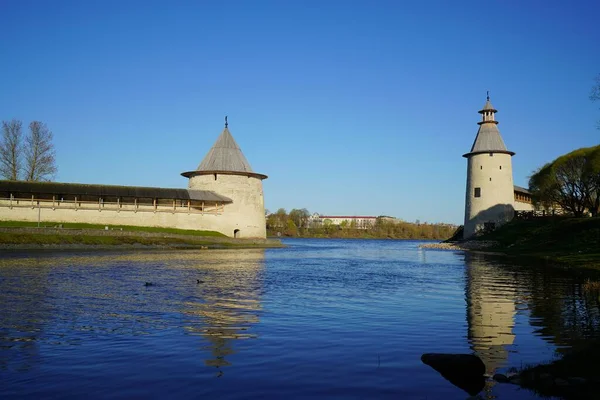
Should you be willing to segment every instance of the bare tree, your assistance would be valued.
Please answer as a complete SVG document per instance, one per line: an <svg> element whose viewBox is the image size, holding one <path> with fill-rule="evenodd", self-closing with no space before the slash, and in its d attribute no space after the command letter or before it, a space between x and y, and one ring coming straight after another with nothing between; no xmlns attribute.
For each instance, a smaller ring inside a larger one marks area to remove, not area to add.
<svg viewBox="0 0 600 400"><path fill-rule="evenodd" d="M24 151L25 157L25 180L30 181L43 181L52 179L57 170L55 162L55 153L54 146L52 142L53 137L52 132L48 129L44 123L37 121L32 121L29 126L29 134L25 140L25 147Z"/></svg>
<svg viewBox="0 0 600 400"><path fill-rule="evenodd" d="M22 146L22 122L15 119L9 122L2 121L2 136L0 139L0 174L4 179L13 180L18 180L22 167L20 154Z"/></svg>
<svg viewBox="0 0 600 400"><path fill-rule="evenodd" d="M590 93L590 100L593 101L600 101L600 73L596 78L596 83L594 84ZM597 126L599 130L600 128L600 121L598 121L598 125Z"/></svg>

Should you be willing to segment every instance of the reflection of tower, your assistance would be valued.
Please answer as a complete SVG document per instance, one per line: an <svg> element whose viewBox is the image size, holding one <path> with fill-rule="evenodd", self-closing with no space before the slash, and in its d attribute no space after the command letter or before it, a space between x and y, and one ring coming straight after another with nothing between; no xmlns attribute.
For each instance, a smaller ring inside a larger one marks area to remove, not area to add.
<svg viewBox="0 0 600 400"><path fill-rule="evenodd" d="M185 303L186 309L185 314L192 317L185 324L186 331L203 336L210 343L209 348L213 357L205 361L206 365L219 368L231 364L226 360L227 356L235 353L234 345L237 340L247 339L257 337L250 331L251 326L259 322L259 313L261 309L260 296L263 288L262 279L262 274L264 263L264 249L253 249L251 250L222 250L210 252L210 256L205 259L200 259L196 268L194 265L194 273L202 282L196 286L197 291L196 295L201 301L190 301Z"/></svg>
<svg viewBox="0 0 600 400"><path fill-rule="evenodd" d="M482 121L478 122L480 126L477 135L470 151L462 156L468 159L464 228L463 237L467 238L484 229L488 226L492 228L511 220L514 214L514 192L511 157L516 153L507 150L497 127L498 123L495 119L496 110L492 105L488 96L485 105L479 112L482 116Z"/></svg>
<svg viewBox="0 0 600 400"><path fill-rule="evenodd" d="M486 373L492 374L505 363L508 356L508 346L512 345L515 336L512 331L514 326L516 292L511 275L506 274L502 269L492 264L488 264L482 255L466 254L466 266L467 282L466 286L467 316L469 340L473 350L482 360L486 366Z"/></svg>

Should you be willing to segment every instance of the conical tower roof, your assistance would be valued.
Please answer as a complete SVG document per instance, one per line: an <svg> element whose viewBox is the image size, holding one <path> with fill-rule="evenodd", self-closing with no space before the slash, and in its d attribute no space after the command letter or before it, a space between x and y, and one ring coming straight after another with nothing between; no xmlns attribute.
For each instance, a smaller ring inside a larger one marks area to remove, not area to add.
<svg viewBox="0 0 600 400"><path fill-rule="evenodd" d="M234 139L227 126L225 127L221 134L200 164L197 169L199 171L219 171L252 172L252 168Z"/></svg>
<svg viewBox="0 0 600 400"><path fill-rule="evenodd" d="M487 100L482 110L478 111L483 117L482 121L478 122L480 126L472 146L470 152L463 155L463 157L468 157L475 154L484 153L504 153L514 155L515 153L508 150L501 136L497 126L498 122L495 119L495 114L497 111L492 105L488 95Z"/></svg>
<svg viewBox="0 0 600 400"><path fill-rule="evenodd" d="M268 176L254 173L249 163L243 154L240 148L231 134L228 128L227 116L225 119L225 128L197 168L197 170L182 173L182 175L189 178L193 176L213 173L217 173L254 176L264 180Z"/></svg>

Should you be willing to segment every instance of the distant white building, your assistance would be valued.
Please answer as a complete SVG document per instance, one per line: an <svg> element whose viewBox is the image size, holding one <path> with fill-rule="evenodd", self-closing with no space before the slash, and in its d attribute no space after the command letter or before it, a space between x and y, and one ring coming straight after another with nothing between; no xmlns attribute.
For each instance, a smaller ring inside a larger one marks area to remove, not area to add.
<svg viewBox="0 0 600 400"><path fill-rule="evenodd" d="M374 226L376 222L378 217L372 216L340 216L320 215L315 213L309 217L309 226L321 226L329 224L332 225L341 226L345 225L348 227L359 229L367 229Z"/></svg>

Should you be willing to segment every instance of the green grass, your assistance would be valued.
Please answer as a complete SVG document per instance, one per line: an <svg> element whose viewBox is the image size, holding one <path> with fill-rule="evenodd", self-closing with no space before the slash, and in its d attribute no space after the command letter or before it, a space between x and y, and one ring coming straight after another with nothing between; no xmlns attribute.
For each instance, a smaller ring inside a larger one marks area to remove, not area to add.
<svg viewBox="0 0 600 400"><path fill-rule="evenodd" d="M78 223L71 223L49 222L45 221L40 224L40 227L53 228L61 224L64 229L80 229L105 230L106 225L112 230L119 230L135 232L141 232L164 233L183 235L219 237L226 237L226 235L215 231L193 230L177 229L173 228L145 227L122 225L92 224ZM29 227L33 228L38 226L37 222L7 221L0 221L0 227Z"/></svg>
<svg viewBox="0 0 600 400"><path fill-rule="evenodd" d="M0 232L0 244L5 245L36 245L41 247L45 245L82 245L103 246L126 245L164 246L173 248L182 247L186 247L197 248L201 247L216 248L252 248L277 247L277 245L254 244L229 242L218 242L210 241L210 239L202 240L198 237L183 238L163 237L118 236L71 235L67 234L39 234L8 232Z"/></svg>
<svg viewBox="0 0 600 400"><path fill-rule="evenodd" d="M516 220L502 226L493 232L478 238L478 240L490 240L498 242L498 246L490 248L489 251L498 251L509 255L533 257L570 266L600 268L600 218L542 218L530 220Z"/></svg>

